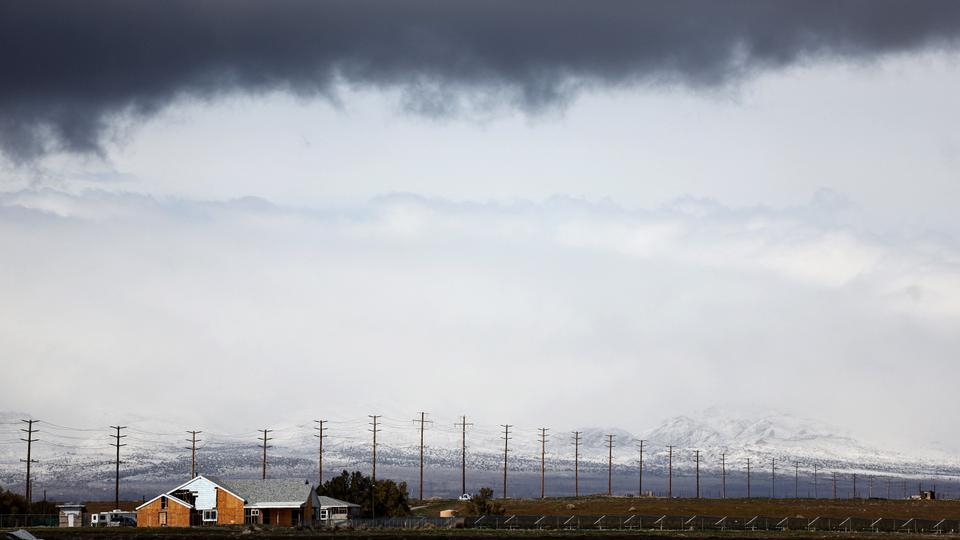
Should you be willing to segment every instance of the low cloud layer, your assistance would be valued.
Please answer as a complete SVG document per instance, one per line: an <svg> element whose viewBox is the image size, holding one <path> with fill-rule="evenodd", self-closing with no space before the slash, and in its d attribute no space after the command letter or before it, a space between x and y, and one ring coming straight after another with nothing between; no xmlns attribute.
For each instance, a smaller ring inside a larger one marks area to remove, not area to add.
<svg viewBox="0 0 960 540"><path fill-rule="evenodd" d="M83 423L123 402L129 414L149 415L161 407L170 415L203 413L208 426L246 430L315 410L322 390L325 415L351 417L376 412L428 410L520 425L616 425L638 431L654 420L721 401L738 400L791 409L897 443L947 437L926 410L931 406L949 416L959 412L952 393L960 316L960 246L920 234L877 236L843 225L844 199L825 193L797 208L731 208L708 200L683 199L659 208L635 209L562 197L541 202L473 203L397 194L354 206L322 209L281 207L260 199L206 202L116 193L29 190L0 195L0 350L21 368L21 376L43 381L43 392L23 385L6 388L5 400L36 415ZM187 401L174 398L186 375L202 378L215 372L218 383ZM111 373L115 392L74 392L78 381L86 384L105 371ZM69 400L37 398L63 393Z"/></svg>
<svg viewBox="0 0 960 540"><path fill-rule="evenodd" d="M25 162L52 151L98 153L116 118L134 120L150 116L180 97L212 99L226 93L290 92L301 96L335 98L339 86L401 90L409 107L424 114L448 114L475 100L534 111L563 102L583 87L664 84L701 88L726 84L762 71L816 59L869 60L879 55L955 45L960 27L960 4L952 1L738 1L726 2L667 0L650 2L558 0L458 2L418 0L404 2L358 0L321 2L282 0L269 2L212 0L146 3L106 0L94 2L4 2L0 8L0 148L9 158Z"/></svg>

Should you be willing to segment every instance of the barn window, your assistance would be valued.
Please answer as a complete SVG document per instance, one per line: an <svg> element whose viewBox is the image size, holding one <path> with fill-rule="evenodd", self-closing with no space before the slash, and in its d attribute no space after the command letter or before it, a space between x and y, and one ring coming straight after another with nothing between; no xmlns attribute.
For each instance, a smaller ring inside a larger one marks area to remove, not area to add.
<svg viewBox="0 0 960 540"><path fill-rule="evenodd" d="M203 510L203 521L217 521L217 509L212 509L210 510Z"/></svg>
<svg viewBox="0 0 960 540"><path fill-rule="evenodd" d="M163 510L167 509L167 504L168 502L166 497L161 497L160 502L161 509Z"/></svg>

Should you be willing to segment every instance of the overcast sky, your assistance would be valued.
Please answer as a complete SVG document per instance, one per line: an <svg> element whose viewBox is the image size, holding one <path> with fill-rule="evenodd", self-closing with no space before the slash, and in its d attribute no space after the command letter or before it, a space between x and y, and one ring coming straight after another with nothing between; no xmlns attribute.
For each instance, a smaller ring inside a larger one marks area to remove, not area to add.
<svg viewBox="0 0 960 540"><path fill-rule="evenodd" d="M789 410L846 427L866 438L898 446L919 438L960 446L960 437L941 423L960 412L954 392L960 378L960 225L955 214L960 195L960 2L498 2L240 2L13 2L0 5L0 355L5 372L0 408L78 424L97 423L116 414L164 416L201 426L243 428L324 415L470 414L486 422L567 427L611 425L638 431L668 416L724 402Z"/></svg>

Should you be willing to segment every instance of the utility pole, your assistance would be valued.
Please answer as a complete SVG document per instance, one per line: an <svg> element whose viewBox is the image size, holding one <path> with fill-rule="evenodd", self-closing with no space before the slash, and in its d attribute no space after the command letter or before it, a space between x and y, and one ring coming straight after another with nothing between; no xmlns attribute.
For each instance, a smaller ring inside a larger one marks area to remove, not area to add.
<svg viewBox="0 0 960 540"><path fill-rule="evenodd" d="M750 458L746 458L747 472L747 499L751 498L751 473Z"/></svg>
<svg viewBox="0 0 960 540"><path fill-rule="evenodd" d="M509 441L511 438L509 435L509 431L512 425L508 424L501 425L504 429L504 434L502 438L504 441L504 456L503 479L503 499L507 499L507 474L509 445Z"/></svg>
<svg viewBox="0 0 960 540"><path fill-rule="evenodd" d="M268 446L267 442L272 439L267 435L274 430L264 428L266 429L257 430L262 433L261 439L262 443L262 458L261 462L262 468L262 480L266 480L267 460L267 449L273 446Z"/></svg>
<svg viewBox="0 0 960 540"><path fill-rule="evenodd" d="M695 451L695 465L696 487L696 498L699 499L700 497L700 477L699 470L700 456L700 452L697 448Z"/></svg>
<svg viewBox="0 0 960 540"><path fill-rule="evenodd" d="M373 427L367 431L371 431L373 439L372 446L372 456L371 509L371 515L374 520L376 516L375 511L377 484L376 480L377 448L377 433L381 431L378 427L378 422L381 415L367 415L372 420L369 424Z"/></svg>
<svg viewBox="0 0 960 540"><path fill-rule="evenodd" d="M318 487L323 484L323 440L328 436L324 433L328 429L324 425L328 421L324 419L318 419L313 421L318 425L314 426L314 430L318 432L314 434L314 437L318 438L319 443L318 460Z"/></svg>
<svg viewBox="0 0 960 540"><path fill-rule="evenodd" d="M32 437L38 431L33 428L34 424L39 422L38 420L28 419L22 419L21 422L26 423L28 427L19 429L26 434L26 438L19 439L27 443L27 455L26 460L20 458L20 462L26 463L26 478L25 495L29 506L32 502L31 464L38 462L32 458L32 443L39 440ZM26 510L29 514L29 509Z"/></svg>
<svg viewBox="0 0 960 540"><path fill-rule="evenodd" d="M608 490L607 495L610 496L612 495L612 450L614 446L614 434L607 434L608 462Z"/></svg>
<svg viewBox="0 0 960 540"><path fill-rule="evenodd" d="M111 434L110 437L114 438L115 442L110 444L116 448L116 464L115 487L115 509L119 509L119 479L120 477L119 470L121 462L120 459L120 448L127 445L121 443L121 439L125 438L127 435L121 435L121 430L126 429L126 426L116 426L109 426L117 431L115 435Z"/></svg>
<svg viewBox="0 0 960 540"><path fill-rule="evenodd" d="M414 419L413 422L420 424L420 444L419 451L420 449L419 460L419 500L423 502L423 482L424 460L424 431L426 423L433 422L425 419L426 413L421 411L419 419Z"/></svg>
<svg viewBox="0 0 960 540"><path fill-rule="evenodd" d="M579 497L579 448L581 441L582 436L582 432L578 431L573 432L573 440L575 448L575 497Z"/></svg>
<svg viewBox="0 0 960 540"><path fill-rule="evenodd" d="M795 499L799 499L799 463L795 461Z"/></svg>
<svg viewBox="0 0 960 540"><path fill-rule="evenodd" d="M550 429L542 426L539 430L539 441L541 445L541 493L540 497L541 499L545 498L545 444L548 436L546 432Z"/></svg>
<svg viewBox="0 0 960 540"><path fill-rule="evenodd" d="M674 446L672 445L668 445L668 498L672 499L672 454Z"/></svg>
<svg viewBox="0 0 960 540"><path fill-rule="evenodd" d="M191 450L191 478L196 478L196 443L202 441L197 439L197 435L202 433L202 431L186 431L187 434L191 435L191 439L187 439L186 441L191 443L190 451Z"/></svg>
<svg viewBox="0 0 960 540"><path fill-rule="evenodd" d="M725 453L721 453L721 498L726 498L726 478L725 457Z"/></svg>
<svg viewBox="0 0 960 540"><path fill-rule="evenodd" d="M835 470L832 474L833 486L833 500L837 499L837 474Z"/></svg>
<svg viewBox="0 0 960 540"><path fill-rule="evenodd" d="M776 498L775 486L776 476L776 462L775 458L771 458L771 498Z"/></svg>
<svg viewBox="0 0 960 540"><path fill-rule="evenodd" d="M378 426L378 422L382 415L367 415L372 421L368 424L372 426L372 428L367 430L372 432L372 473L371 477L373 482L376 483L377 449L377 432L383 431Z"/></svg>
<svg viewBox="0 0 960 540"><path fill-rule="evenodd" d="M644 445L647 441L640 439L639 460L639 476L638 493L638 497L643 497L643 465Z"/></svg>
<svg viewBox="0 0 960 540"><path fill-rule="evenodd" d="M466 487L465 477L466 465L466 430L468 426L472 426L474 424L466 422L466 417L465 415L461 417L461 422L456 424L455 427L462 427L462 451L461 488L461 494L467 494Z"/></svg>
<svg viewBox="0 0 960 540"><path fill-rule="evenodd" d="M818 468L817 464L814 464L813 468L814 480L814 497L818 499L819 498L818 487Z"/></svg>
<svg viewBox="0 0 960 540"><path fill-rule="evenodd" d="M853 483L853 498L856 499L857 497L857 477L856 473L853 473L852 479Z"/></svg>

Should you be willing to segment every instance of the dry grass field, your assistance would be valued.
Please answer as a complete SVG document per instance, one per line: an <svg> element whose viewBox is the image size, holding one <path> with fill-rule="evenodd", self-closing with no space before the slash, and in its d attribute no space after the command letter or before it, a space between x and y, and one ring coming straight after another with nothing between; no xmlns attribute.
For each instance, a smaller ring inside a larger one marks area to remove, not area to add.
<svg viewBox="0 0 960 540"><path fill-rule="evenodd" d="M838 518L855 517L918 518L927 519L960 518L960 501L879 500L823 499L678 499L592 496L588 497L507 500L504 504L507 514L530 515L637 515L656 516L664 515L681 516L730 516L749 517L759 515L773 517L811 517ZM417 514L435 516L444 509L464 510L464 505L458 501L439 501L430 503L426 508L418 510Z"/></svg>

